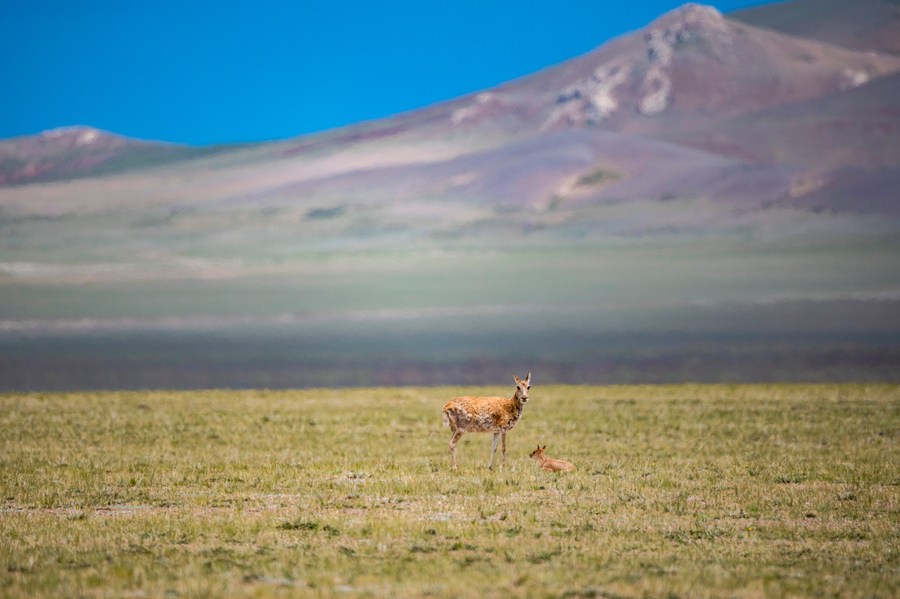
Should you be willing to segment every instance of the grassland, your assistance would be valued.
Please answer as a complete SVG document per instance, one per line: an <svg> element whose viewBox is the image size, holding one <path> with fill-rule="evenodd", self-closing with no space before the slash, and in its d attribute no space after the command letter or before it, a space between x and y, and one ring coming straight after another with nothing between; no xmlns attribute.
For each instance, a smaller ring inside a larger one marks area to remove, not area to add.
<svg viewBox="0 0 900 599"><path fill-rule="evenodd" d="M452 472L439 413L445 399L474 389L424 388L285 391L152 392L0 395L0 596L170 597L195 596L399 596L735 597L788 596L897 597L900 590L900 387L885 385L796 385L604 387L540 386L538 373L521 425L510 433L506 467L488 471L489 436L466 435L459 446L461 469ZM576 462L578 471L563 475L540 472L526 455L540 441L551 455ZM477 390L505 394L511 387Z"/></svg>

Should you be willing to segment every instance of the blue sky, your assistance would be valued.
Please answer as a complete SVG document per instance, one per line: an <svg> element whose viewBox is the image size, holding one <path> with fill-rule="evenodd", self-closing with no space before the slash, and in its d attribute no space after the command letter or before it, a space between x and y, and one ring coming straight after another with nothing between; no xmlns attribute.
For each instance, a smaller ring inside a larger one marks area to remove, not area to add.
<svg viewBox="0 0 900 599"><path fill-rule="evenodd" d="M454 1L400 0L330 2L316 0L197 3L188 1L4 0L0 21L0 73L4 87L0 100L0 139L67 125L88 125L134 137L195 144L281 139L401 112L487 88L582 54L619 34L643 27L657 16L682 4L679 0L617 2L570 0L515 1L465 0ZM724 11L767 3L759 0L720 0L709 3Z"/></svg>

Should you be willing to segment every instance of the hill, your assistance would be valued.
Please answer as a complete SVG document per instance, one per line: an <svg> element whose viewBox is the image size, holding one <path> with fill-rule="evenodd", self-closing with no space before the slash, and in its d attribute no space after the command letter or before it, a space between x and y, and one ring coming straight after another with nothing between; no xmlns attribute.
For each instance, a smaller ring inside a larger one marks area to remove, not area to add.
<svg viewBox="0 0 900 599"><path fill-rule="evenodd" d="M47 131L35 136L27 136L0 141L0 186L5 186L101 175L181 161L222 151L223 147L197 148L167 143L130 139L108 132L85 126L72 126Z"/></svg>

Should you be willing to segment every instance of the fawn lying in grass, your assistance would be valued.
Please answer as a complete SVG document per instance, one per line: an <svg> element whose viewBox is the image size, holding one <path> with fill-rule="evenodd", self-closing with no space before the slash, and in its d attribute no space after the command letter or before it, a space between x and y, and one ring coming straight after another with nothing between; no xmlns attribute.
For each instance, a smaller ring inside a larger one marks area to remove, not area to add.
<svg viewBox="0 0 900 599"><path fill-rule="evenodd" d="M456 398L443 405L443 423L450 427L453 434L449 444L454 469L457 465L455 446L464 432L492 432L493 437L489 469L492 465L498 441L502 438L502 458L501 463L505 463L506 447L506 433L515 426L522 414L530 386L531 372L522 380L513 375L517 386L513 398L464 396Z"/></svg>
<svg viewBox="0 0 900 599"><path fill-rule="evenodd" d="M532 452L529 457L536 460L539 464L542 470L555 471L571 471L575 469L575 467L572 463L562 460L551 458L545 455L546 445L542 447L538 445L537 449Z"/></svg>

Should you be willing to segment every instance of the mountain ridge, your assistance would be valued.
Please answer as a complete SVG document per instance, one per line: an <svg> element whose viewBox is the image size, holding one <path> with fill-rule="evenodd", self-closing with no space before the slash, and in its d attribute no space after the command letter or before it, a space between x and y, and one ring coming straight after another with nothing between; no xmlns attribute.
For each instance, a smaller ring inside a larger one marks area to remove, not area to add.
<svg viewBox="0 0 900 599"><path fill-rule="evenodd" d="M727 167L722 175L729 178L769 170L759 188L736 179L721 189L743 188L742 196L761 194L758 204L791 197L800 181L816 180L820 188L845 169L891 168L898 165L895 128L900 120L888 103L874 104L867 91L892 86L877 83L900 70L900 56L860 51L752 25L721 14L714 8L691 3L664 14L639 31L625 33L583 55L505 84L398 115L313 135L253 145L196 148L129 139L88 128L63 129L33 137L0 141L0 187L131 172L138 168L176 166L181 170L220 157L245 171L246 193L266 203L282 201L266 195L304 189L313 196L346 193L360 201L364 193L398 193L398 200L424 189L430 196L465 196L503 203L538 205L556 202L579 180L605 167L618 173L598 186L580 186L579 201L603 201L613 192L632 197L669 197L703 192L686 170L675 168L668 183L652 162L654 139L683 148L682 164L695 163L697 181L717 178L706 172L715 165L745 164L744 168ZM600 139L577 158L554 147L564 130L581 130ZM633 136L625 167L614 147L601 141L605 131ZM870 113L835 108L845 98L856 98ZM839 140L858 152L822 151ZM401 191L390 179L400 173L411 182ZM772 141L760 138L758 128L773 128ZM765 8L784 12L802 0ZM706 153L708 160L701 165L693 151ZM518 169L511 163L517 155L526 161ZM339 186L331 193L323 187L329 180ZM834 6L848 5L847 0L828 0ZM420 164L422 173L405 173ZM492 173L492 159L502 174ZM433 182L420 181L438 173ZM867 0L874 7L885 3Z"/></svg>

